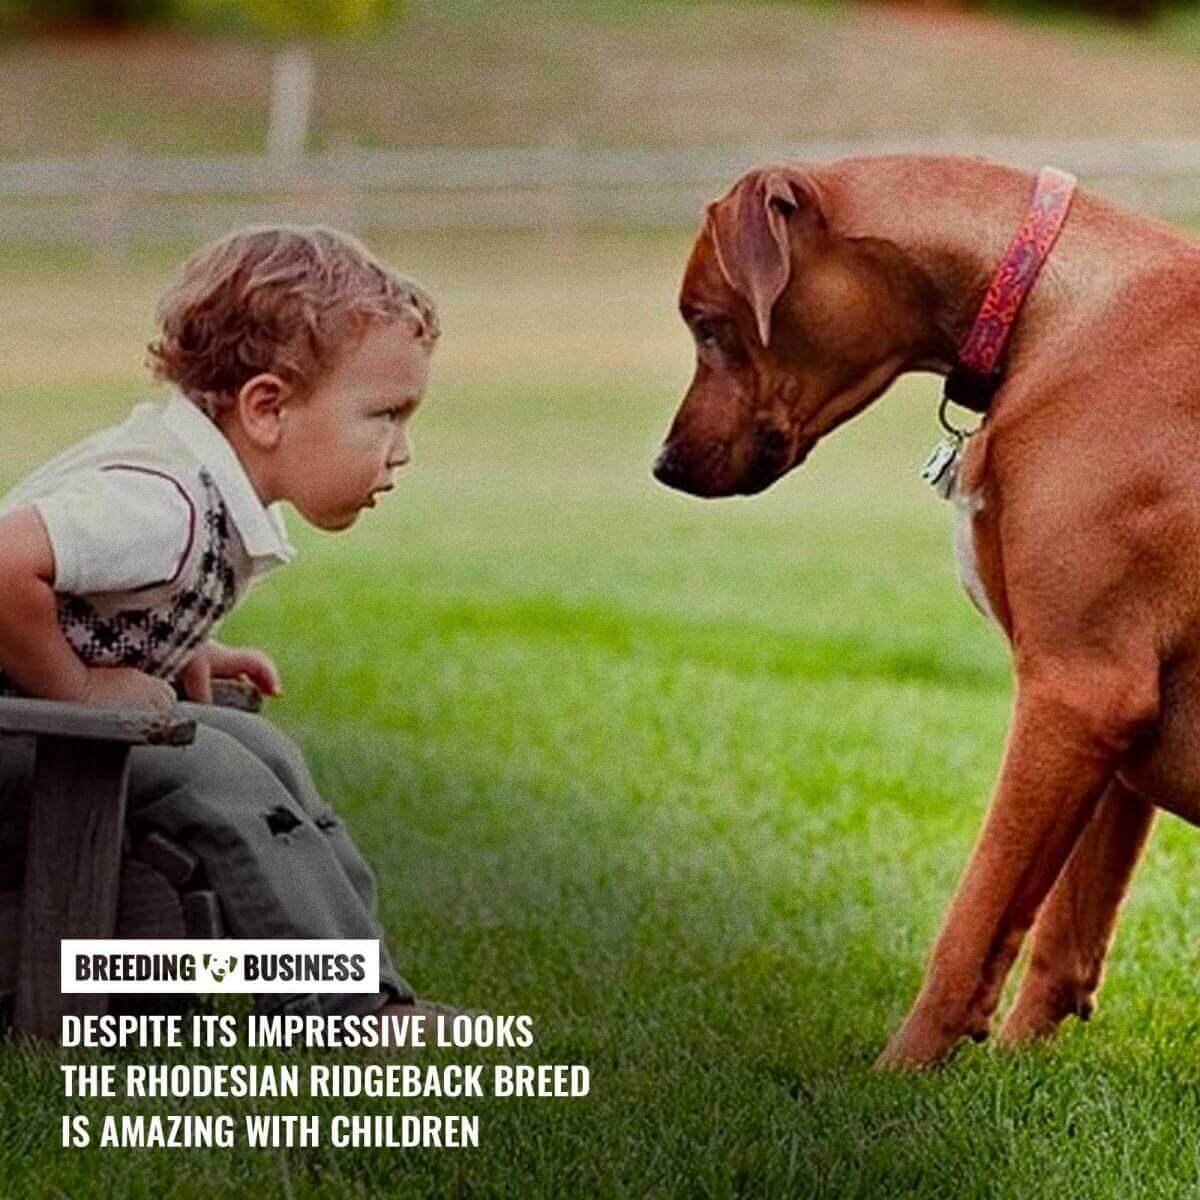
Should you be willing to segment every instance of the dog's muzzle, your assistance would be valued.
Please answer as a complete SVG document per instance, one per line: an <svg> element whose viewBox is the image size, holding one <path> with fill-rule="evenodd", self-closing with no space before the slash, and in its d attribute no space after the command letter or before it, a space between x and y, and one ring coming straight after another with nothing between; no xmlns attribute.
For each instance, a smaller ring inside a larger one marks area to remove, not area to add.
<svg viewBox="0 0 1200 1200"><path fill-rule="evenodd" d="M699 445L684 443L681 450L680 443L670 440L663 446L652 468L655 478L668 486L700 498L714 498L731 494L728 471L730 450L728 443L715 439Z"/></svg>
<svg viewBox="0 0 1200 1200"><path fill-rule="evenodd" d="M761 492L775 482L791 465L792 442L789 436L781 430L765 429L758 435L750 463L737 489L740 494L751 495Z"/></svg>
<svg viewBox="0 0 1200 1200"><path fill-rule="evenodd" d="M661 449L652 467L652 473L657 480L669 487L685 491L689 491L689 473L672 446L666 443Z"/></svg>

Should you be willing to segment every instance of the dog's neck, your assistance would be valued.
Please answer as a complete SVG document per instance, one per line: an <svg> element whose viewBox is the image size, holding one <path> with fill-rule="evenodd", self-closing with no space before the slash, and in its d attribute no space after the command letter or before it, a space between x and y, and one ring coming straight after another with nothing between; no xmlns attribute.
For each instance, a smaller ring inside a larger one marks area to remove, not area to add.
<svg viewBox="0 0 1200 1200"><path fill-rule="evenodd" d="M972 325L983 296L1003 253L1029 207L1034 181L1031 173L975 159L908 156L845 160L813 173L830 229L835 236L879 239L893 244L909 269L920 276L921 294L928 297L930 325L935 334L906 368L948 372L953 364L953 354ZM1012 335L1007 358L1010 373L1036 353L1039 332L1052 324L1063 332L1087 319L1112 285L1111 273L1088 231L1088 221L1072 220L1079 209L1096 203L1079 194L1059 240L1028 297Z"/></svg>

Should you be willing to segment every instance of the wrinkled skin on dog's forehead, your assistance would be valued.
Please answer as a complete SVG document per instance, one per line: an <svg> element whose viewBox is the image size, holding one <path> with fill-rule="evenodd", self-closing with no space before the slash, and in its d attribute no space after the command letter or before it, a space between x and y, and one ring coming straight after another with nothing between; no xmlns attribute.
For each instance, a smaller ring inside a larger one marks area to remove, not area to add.
<svg viewBox="0 0 1200 1200"><path fill-rule="evenodd" d="M696 371L655 465L655 476L670 486L704 497L758 493L804 460L818 439L874 399L880 388L861 384L875 379L881 366L879 331L872 300L887 273L886 251L859 238L855 242L830 236L812 178L798 166L780 166L751 171L709 207L685 269L678 307L696 342Z"/></svg>

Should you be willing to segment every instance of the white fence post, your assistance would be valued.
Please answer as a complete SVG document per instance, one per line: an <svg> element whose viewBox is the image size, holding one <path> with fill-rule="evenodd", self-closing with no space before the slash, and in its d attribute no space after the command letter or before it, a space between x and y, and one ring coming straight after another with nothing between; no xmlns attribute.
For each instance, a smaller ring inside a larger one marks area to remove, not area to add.
<svg viewBox="0 0 1200 1200"><path fill-rule="evenodd" d="M315 90L315 66L312 52L306 47L296 45L280 51L275 58L268 136L267 153L273 159L299 159L305 152L311 120Z"/></svg>

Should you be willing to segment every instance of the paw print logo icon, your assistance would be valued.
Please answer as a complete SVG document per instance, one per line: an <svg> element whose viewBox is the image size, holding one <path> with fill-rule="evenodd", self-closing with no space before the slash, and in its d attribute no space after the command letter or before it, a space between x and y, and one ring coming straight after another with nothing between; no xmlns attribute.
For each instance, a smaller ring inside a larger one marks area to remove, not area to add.
<svg viewBox="0 0 1200 1200"><path fill-rule="evenodd" d="M235 954L225 956L206 953L202 956L202 965L216 983L221 983L238 967L238 958Z"/></svg>

